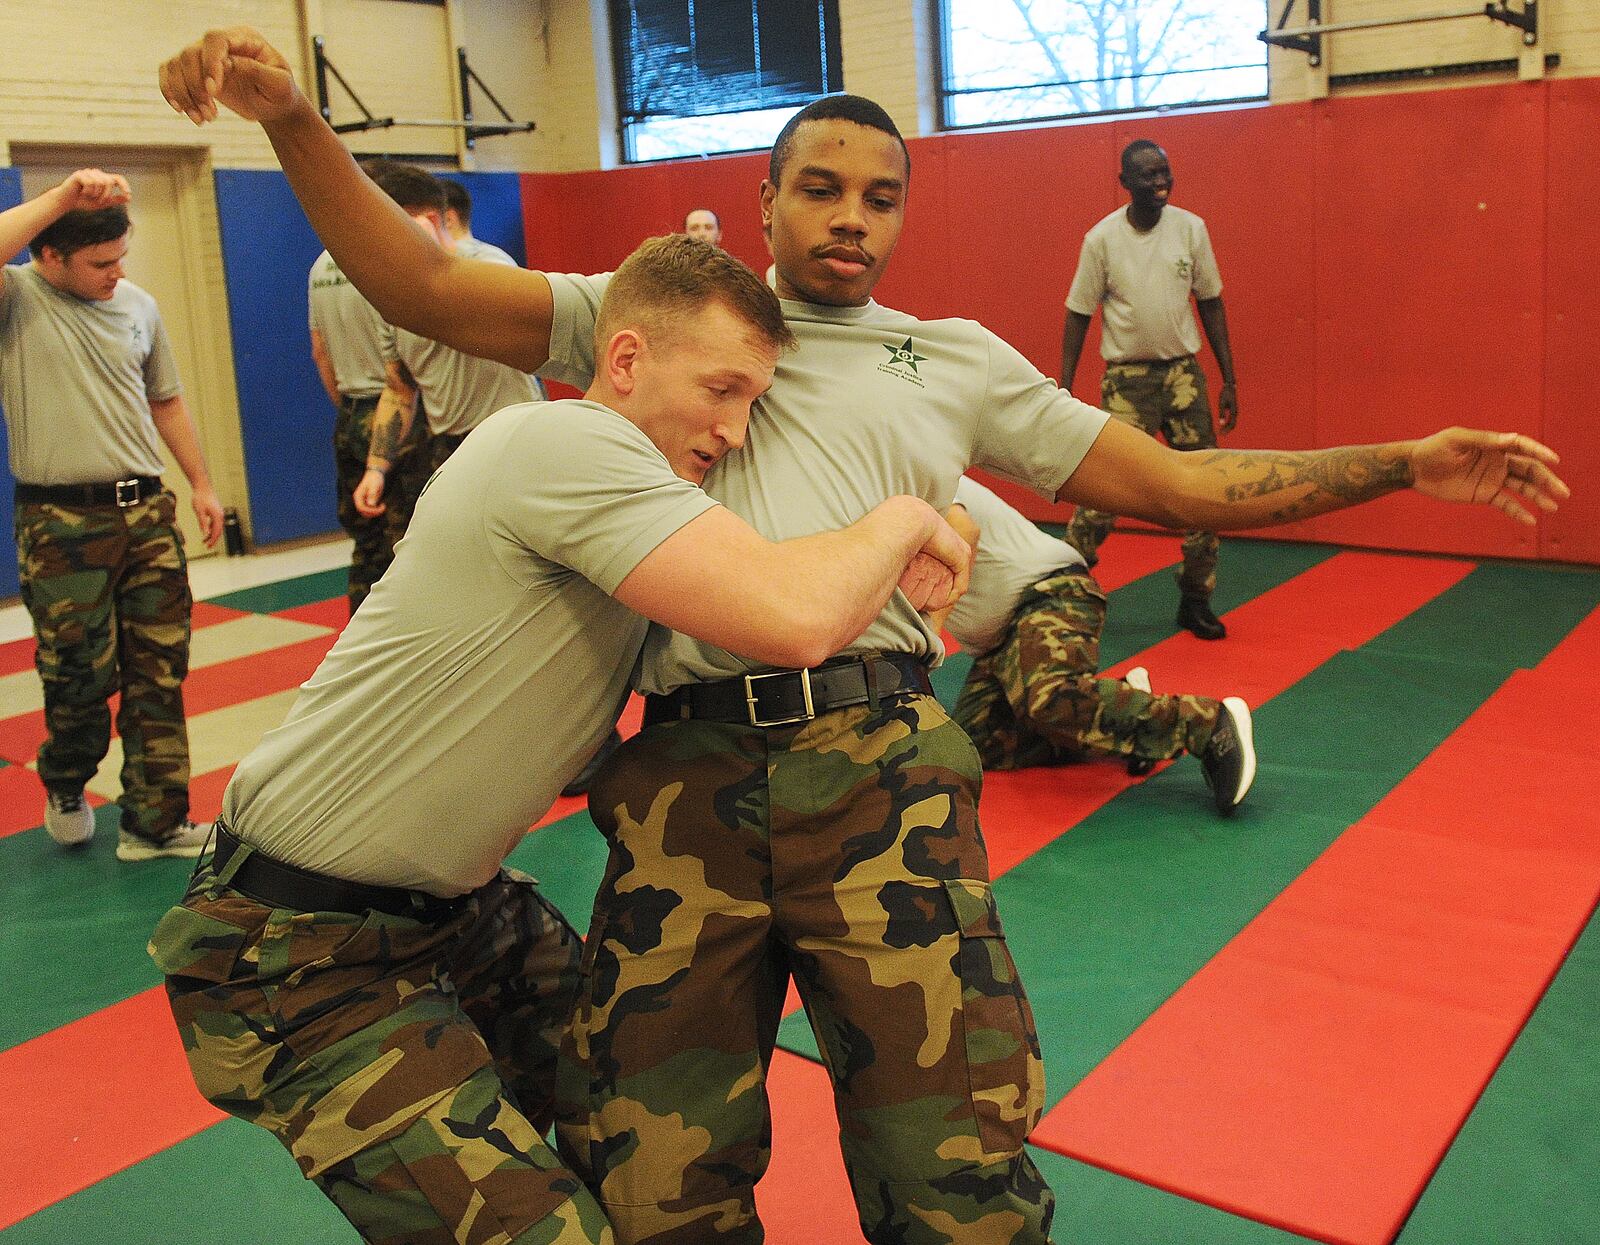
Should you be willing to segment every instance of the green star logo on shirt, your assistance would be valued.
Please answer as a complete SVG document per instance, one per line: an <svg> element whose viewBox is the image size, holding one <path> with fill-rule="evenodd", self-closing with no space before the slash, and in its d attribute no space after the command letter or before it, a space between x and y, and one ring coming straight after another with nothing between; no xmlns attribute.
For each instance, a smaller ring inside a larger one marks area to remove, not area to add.
<svg viewBox="0 0 1600 1245"><path fill-rule="evenodd" d="M897 364L907 366L914 373L920 373L917 364L922 361L926 361L927 357L916 354L913 347L912 339L908 337L902 345L898 347L891 346L885 343L884 348L891 354L891 365Z"/></svg>

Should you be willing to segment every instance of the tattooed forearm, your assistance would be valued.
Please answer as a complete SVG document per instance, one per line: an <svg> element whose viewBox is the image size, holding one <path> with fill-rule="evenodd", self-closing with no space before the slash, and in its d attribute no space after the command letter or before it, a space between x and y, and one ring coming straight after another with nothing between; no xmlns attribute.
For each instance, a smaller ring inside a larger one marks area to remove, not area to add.
<svg viewBox="0 0 1600 1245"><path fill-rule="evenodd" d="M1196 454L1200 465L1224 474L1223 495L1229 503L1267 502L1251 516L1257 524L1283 523L1360 503L1413 484L1409 455L1398 445L1377 445L1302 452L1264 451L1213 451Z"/></svg>

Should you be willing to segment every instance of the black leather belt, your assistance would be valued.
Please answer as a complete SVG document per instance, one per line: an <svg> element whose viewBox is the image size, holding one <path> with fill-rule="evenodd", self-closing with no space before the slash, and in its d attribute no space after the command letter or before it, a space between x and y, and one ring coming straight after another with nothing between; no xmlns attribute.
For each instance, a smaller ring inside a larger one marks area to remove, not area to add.
<svg viewBox="0 0 1600 1245"><path fill-rule="evenodd" d="M163 486L160 477L132 477L112 482L53 485L40 485L18 482L15 486L15 500L22 503L49 504L90 507L114 506L127 509L161 493Z"/></svg>
<svg viewBox="0 0 1600 1245"><path fill-rule="evenodd" d="M644 725L687 719L740 723L758 727L784 726L805 722L827 711L876 701L880 698L918 693L933 694L927 668L923 661L908 654L893 653L878 656L836 658L813 669L769 671L710 682L689 684L668 694L646 697Z"/></svg>
<svg viewBox="0 0 1600 1245"><path fill-rule="evenodd" d="M431 921L445 919L458 913L468 897L447 899L414 890L355 883L281 863L253 850L226 884L246 896L273 907L309 912L333 912L356 913L373 910L393 915ZM219 873L243 844L218 820L215 824L216 847L210 863Z"/></svg>

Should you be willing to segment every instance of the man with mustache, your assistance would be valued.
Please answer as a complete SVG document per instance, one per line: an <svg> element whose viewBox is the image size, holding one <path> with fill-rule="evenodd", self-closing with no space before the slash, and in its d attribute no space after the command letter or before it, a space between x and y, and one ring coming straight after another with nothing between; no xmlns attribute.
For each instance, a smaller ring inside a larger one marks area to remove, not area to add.
<svg viewBox="0 0 1600 1245"><path fill-rule="evenodd" d="M929 693L924 667L942 654L937 633L909 603L896 597L844 655L815 669L752 663L680 633L652 632L642 668L647 728L617 751L591 788L590 809L613 849L585 946L584 979L558 1077L558 1140L626 1241L746 1242L761 1239L753 1199L770 1138L764 1080L788 980L796 981L833 1079L844 1153L864 1231L870 1241L1045 1242L1054 1198L1023 1147L1043 1101L1042 1070L1030 1013L1000 928L975 811L981 772L972 744ZM1421 441L1307 452L1179 454L1069 396L997 337L968 320L918 321L870 298L903 228L910 156L890 117L868 99L834 95L801 109L776 140L759 198L785 316L799 343L780 363L745 447L707 476L707 490L771 539L814 532L900 491L945 509L965 468L980 464L1055 496L1179 526L1249 528L1325 512L1410 486L1453 500L1482 502L1531 522L1519 498L1550 509L1565 490L1547 466L1556 456L1527 437L1452 429ZM219 102L262 123L303 206L346 272L387 317L465 349L571 381L594 372L590 331L608 279L516 272L453 259L403 227L295 86L286 61L253 30L213 31L162 66L166 99L198 124L215 118Z"/></svg>

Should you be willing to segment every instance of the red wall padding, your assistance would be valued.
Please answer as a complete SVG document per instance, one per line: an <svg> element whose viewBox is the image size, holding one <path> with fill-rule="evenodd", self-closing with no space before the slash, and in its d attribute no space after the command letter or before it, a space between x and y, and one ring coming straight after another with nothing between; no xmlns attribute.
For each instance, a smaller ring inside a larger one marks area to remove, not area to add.
<svg viewBox="0 0 1600 1245"><path fill-rule="evenodd" d="M907 226L878 298L921 317L968 316L984 323L1056 376L1065 298L1084 231L1125 200L1116 182L1117 154L1133 138L1150 137L1168 148L1176 176L1175 202L1206 217L1219 259L1240 386L1241 417L1232 446L1303 448L1411 437L1453 423L1514 429L1541 437L1557 449L1575 496L1564 511L1532 533L1486 510L1445 507L1410 494L1277 530L1285 536L1383 548L1600 563L1600 441L1578 422L1588 415L1600 311L1591 271L1600 255L1600 222L1584 193L1600 179L1600 78L1350 98L1091 124L935 136L911 142L913 172ZM583 173L524 176L529 263L554 270L599 271L613 267L641 238L678 227L687 208L707 205L722 214L727 248L762 271L769 261L756 208L764 154ZM1076 376L1075 393L1098 402L1098 317ZM1064 519L1070 510L1012 491L1033 517ZM1203 357L1215 392L1218 377L1208 350Z"/></svg>

